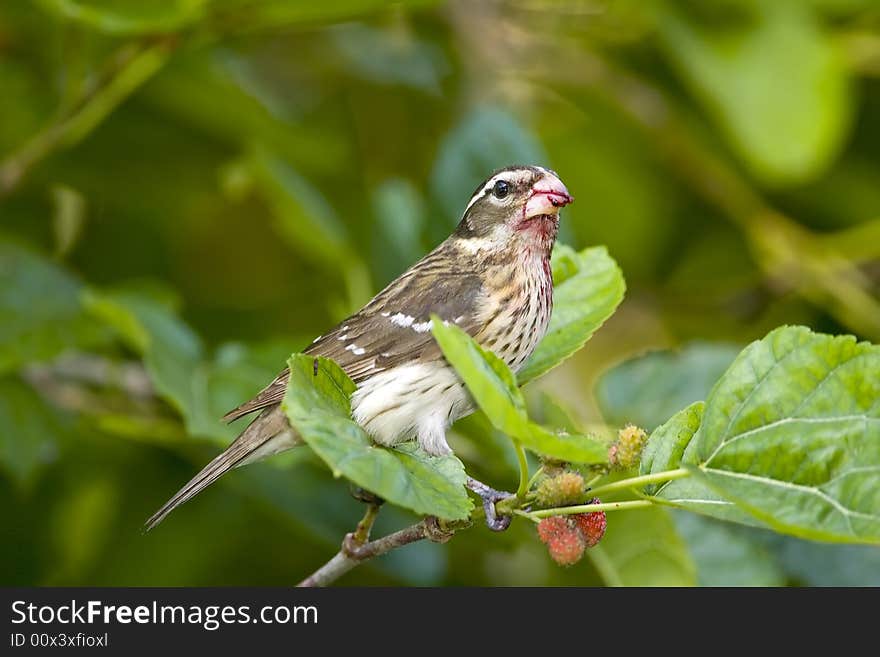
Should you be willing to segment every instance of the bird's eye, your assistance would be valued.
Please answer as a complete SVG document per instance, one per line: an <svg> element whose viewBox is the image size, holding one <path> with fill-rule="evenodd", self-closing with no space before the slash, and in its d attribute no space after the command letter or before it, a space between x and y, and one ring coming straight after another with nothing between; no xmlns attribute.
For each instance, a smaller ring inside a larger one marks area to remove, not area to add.
<svg viewBox="0 0 880 657"><path fill-rule="evenodd" d="M496 198L501 199L505 198L510 193L510 187L509 183L503 180L499 180L495 182L493 189L493 194Z"/></svg>

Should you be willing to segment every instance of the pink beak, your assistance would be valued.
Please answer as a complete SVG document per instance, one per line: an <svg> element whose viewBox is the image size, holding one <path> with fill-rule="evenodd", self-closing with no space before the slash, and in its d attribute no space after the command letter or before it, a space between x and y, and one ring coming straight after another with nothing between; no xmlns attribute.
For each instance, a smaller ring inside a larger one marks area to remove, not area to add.
<svg viewBox="0 0 880 657"><path fill-rule="evenodd" d="M535 216L556 214L560 208L570 203L574 200L563 183L557 177L550 173L546 173L532 188L531 194L524 209L524 218L530 218Z"/></svg>

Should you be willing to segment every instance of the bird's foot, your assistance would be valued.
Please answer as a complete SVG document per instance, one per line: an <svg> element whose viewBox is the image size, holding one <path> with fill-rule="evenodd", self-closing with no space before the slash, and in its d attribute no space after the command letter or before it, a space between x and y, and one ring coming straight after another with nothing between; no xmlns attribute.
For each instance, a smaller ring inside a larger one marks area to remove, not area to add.
<svg viewBox="0 0 880 657"><path fill-rule="evenodd" d="M466 486L472 491L481 497L485 514L486 523L489 529L493 531L504 531L510 526L512 516L498 516L496 512L495 503L499 501L514 496L510 493L496 490L475 479L468 477Z"/></svg>

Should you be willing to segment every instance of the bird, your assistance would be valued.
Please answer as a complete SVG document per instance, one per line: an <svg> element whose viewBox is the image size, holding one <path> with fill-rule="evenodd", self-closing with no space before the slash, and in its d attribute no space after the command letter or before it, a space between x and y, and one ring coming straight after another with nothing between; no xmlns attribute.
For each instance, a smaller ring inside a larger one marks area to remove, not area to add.
<svg viewBox="0 0 880 657"><path fill-rule="evenodd" d="M524 364L546 332L554 301L550 257L559 227L559 210L574 200L555 171L535 165L513 165L496 170L475 188L454 231L449 237L385 287L361 309L313 341L302 353L333 359L357 386L351 397L352 416L377 444L389 447L413 439L431 456L451 454L445 435L452 423L476 410L463 381L445 359L431 331L433 315L466 331L478 344L499 357L515 372ZM145 522L145 530L152 529L177 507L186 502L234 468L254 462L303 444L281 409L290 373L286 368L257 395L223 416L228 423L252 414L257 414L228 448L211 461ZM492 525L494 501L504 496L476 480L469 486L483 498L490 527L502 530L504 523Z"/></svg>

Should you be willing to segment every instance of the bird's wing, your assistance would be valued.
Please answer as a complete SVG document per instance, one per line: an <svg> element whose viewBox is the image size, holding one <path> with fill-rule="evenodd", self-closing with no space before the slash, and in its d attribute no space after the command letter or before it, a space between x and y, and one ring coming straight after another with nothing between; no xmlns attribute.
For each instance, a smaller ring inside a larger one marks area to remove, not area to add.
<svg viewBox="0 0 880 657"><path fill-rule="evenodd" d="M485 325L489 318L485 316L485 294L480 277L474 272L451 273L446 267L442 276L433 275L430 256L393 282L360 311L317 339L306 349L305 353L329 358L335 361L356 384L377 373L407 362L436 360L441 357L441 352L430 330L430 315L435 314L445 321L455 323L471 335L476 335ZM285 393L290 372L286 369L255 397L225 415L223 419L228 422L281 401Z"/></svg>

